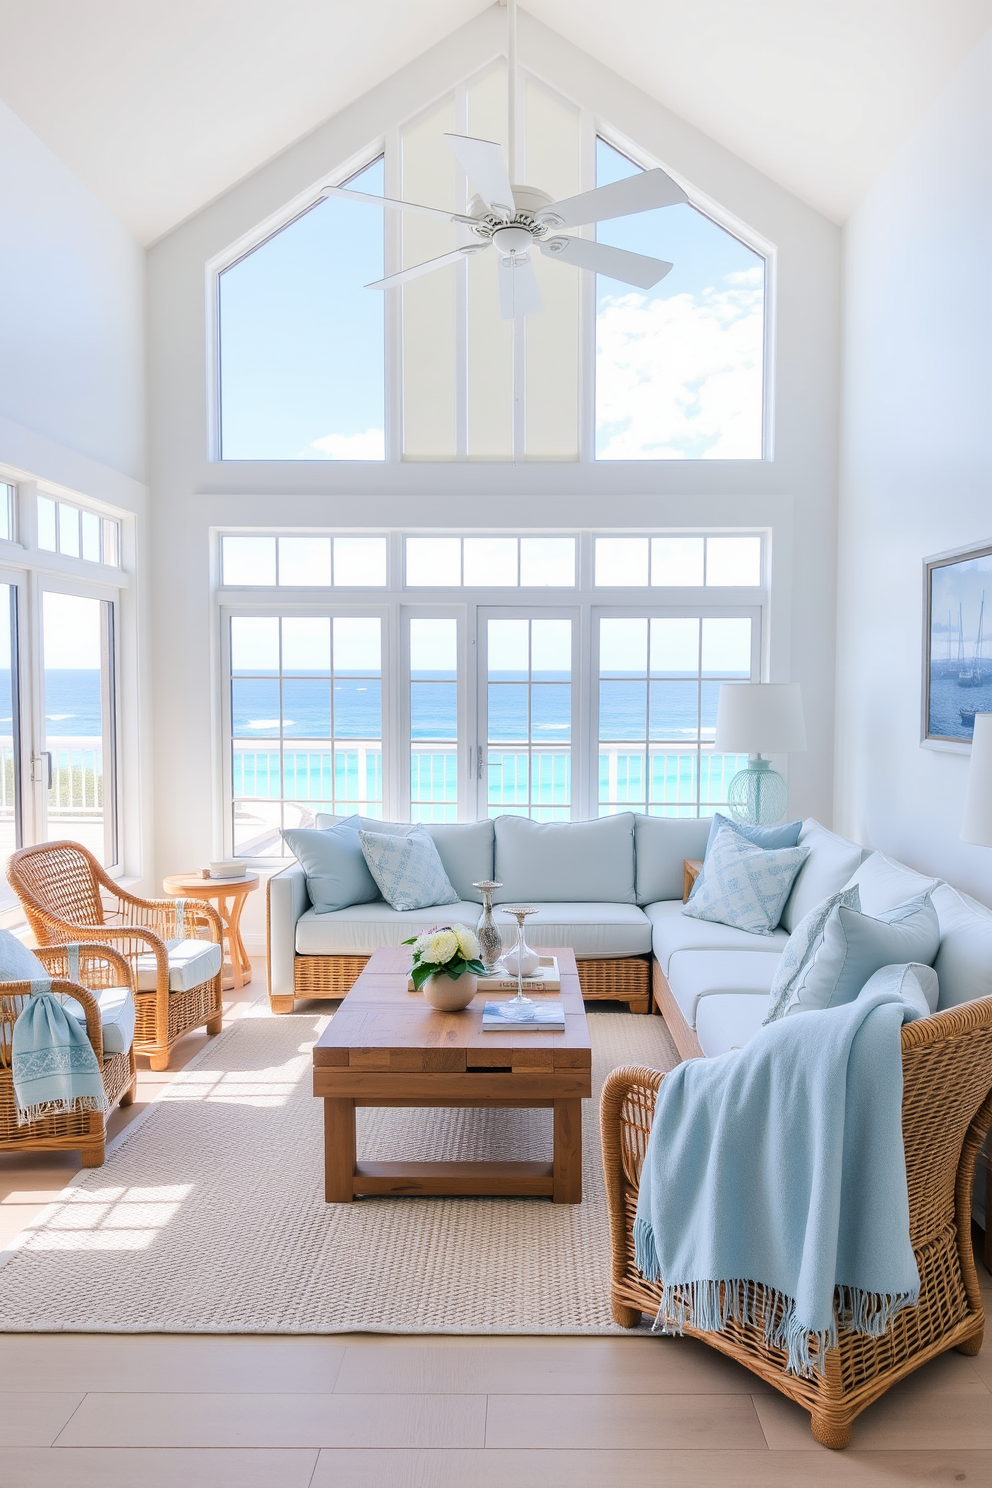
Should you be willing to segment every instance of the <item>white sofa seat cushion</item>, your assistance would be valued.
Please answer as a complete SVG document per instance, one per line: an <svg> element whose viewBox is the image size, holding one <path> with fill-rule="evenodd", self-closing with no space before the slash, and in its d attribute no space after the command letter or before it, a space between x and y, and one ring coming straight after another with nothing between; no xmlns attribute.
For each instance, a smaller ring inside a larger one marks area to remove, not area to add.
<svg viewBox="0 0 992 1488"><path fill-rule="evenodd" d="M764 1017L767 1013L769 992L782 954L778 951L770 950L743 955L737 950L691 950L674 953L671 957L667 979L673 995L687 1023L695 1028L700 1002L714 995L762 994L765 999Z"/></svg>
<svg viewBox="0 0 992 1488"><path fill-rule="evenodd" d="M208 981L220 971L222 962L222 948L218 943L195 939L191 940L167 940L170 991L187 991ZM137 958L137 988L138 992L155 991L157 986L157 965L154 953L148 951Z"/></svg>
<svg viewBox="0 0 992 1488"><path fill-rule="evenodd" d="M382 899L317 915L311 907L302 914L296 923L296 952L302 955L369 955L382 946L394 946L432 926L461 923L473 929L478 920L481 907L471 901L458 901L445 905L398 912Z"/></svg>
<svg viewBox="0 0 992 1488"><path fill-rule="evenodd" d="M788 932L779 927L770 935L761 935L737 929L720 923L700 920L683 915L681 900L668 900L646 906L644 911L652 925L652 948L663 973L668 976L671 957L678 951L703 950L731 950L764 953L771 951L780 954L788 940Z"/></svg>
<svg viewBox="0 0 992 1488"><path fill-rule="evenodd" d="M302 955L341 954L368 955L381 946L395 945L433 924L462 923L474 928L479 916L479 905L465 901L423 910L395 911L382 900L320 915L308 909L296 923L296 951ZM568 946L581 958L596 959L649 953L651 946L651 927L644 913L633 904L555 903L534 905L538 913L526 921L526 935L532 946ZM516 923L496 909L493 914L508 947L516 937Z"/></svg>
<svg viewBox="0 0 992 1488"><path fill-rule="evenodd" d="M760 1029L767 1011L767 998L762 994L714 994L701 1000L697 1014L696 1035L704 1055L711 1058L745 1046Z"/></svg>
<svg viewBox="0 0 992 1488"><path fill-rule="evenodd" d="M104 1057L125 1053L130 1049L134 1038L135 1026L135 1008L130 989L125 987L115 987L92 992L99 1008L101 1019ZM66 999L63 1005L66 1012L85 1025L85 1012L81 1004L74 999Z"/></svg>

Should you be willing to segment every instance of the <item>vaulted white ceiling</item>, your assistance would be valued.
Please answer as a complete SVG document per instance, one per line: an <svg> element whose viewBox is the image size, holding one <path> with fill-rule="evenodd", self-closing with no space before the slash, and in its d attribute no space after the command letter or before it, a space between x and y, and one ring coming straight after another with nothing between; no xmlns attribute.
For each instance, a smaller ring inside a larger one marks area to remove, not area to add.
<svg viewBox="0 0 992 1488"><path fill-rule="evenodd" d="M486 0L0 0L0 96L144 244L153 241L304 134L488 7ZM836 221L843 221L992 21L991 0L526 0L530 13Z"/></svg>

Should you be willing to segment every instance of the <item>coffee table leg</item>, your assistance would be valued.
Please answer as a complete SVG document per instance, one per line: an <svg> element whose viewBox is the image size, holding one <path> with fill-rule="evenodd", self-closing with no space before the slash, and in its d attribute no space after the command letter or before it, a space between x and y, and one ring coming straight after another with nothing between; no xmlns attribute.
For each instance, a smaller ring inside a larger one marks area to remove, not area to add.
<svg viewBox="0 0 992 1488"><path fill-rule="evenodd" d="M582 1104L580 1100L562 1100L554 1102L553 1117L553 1203L580 1203L582 1198Z"/></svg>
<svg viewBox="0 0 992 1488"><path fill-rule="evenodd" d="M324 1098L325 1201L343 1203L353 1201L356 1158L356 1130L354 1101L349 1099Z"/></svg>

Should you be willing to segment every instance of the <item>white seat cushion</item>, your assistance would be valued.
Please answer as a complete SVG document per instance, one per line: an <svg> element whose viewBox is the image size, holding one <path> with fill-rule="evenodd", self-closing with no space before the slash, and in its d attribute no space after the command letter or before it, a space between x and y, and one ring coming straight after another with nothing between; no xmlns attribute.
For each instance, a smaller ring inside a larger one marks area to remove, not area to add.
<svg viewBox="0 0 992 1488"><path fill-rule="evenodd" d="M768 1010L768 998L762 994L715 994L701 1000L697 1014L696 1035L705 1057L711 1058L744 1046L760 1030Z"/></svg>
<svg viewBox="0 0 992 1488"><path fill-rule="evenodd" d="M171 991L187 991L208 981L220 971L222 960L221 948L219 944L202 940L166 940L169 956L169 987ZM139 992L156 990L157 984L156 958L151 951L137 958L137 988Z"/></svg>
<svg viewBox="0 0 992 1488"><path fill-rule="evenodd" d="M133 1041L135 1028L135 1008L130 988L116 987L92 992L98 1004L101 1018L104 1056L127 1053ZM66 999L64 1003L65 1011L85 1025L85 1012L81 1004L74 999Z"/></svg>
<svg viewBox="0 0 992 1488"><path fill-rule="evenodd" d="M714 995L764 994L767 1013L771 985L782 953L774 950L744 955L735 950L692 950L675 952L670 961L667 980L686 1022L695 1028L700 1001Z"/></svg>
<svg viewBox="0 0 992 1488"><path fill-rule="evenodd" d="M296 949L300 955L339 954L368 955L381 946L396 945L430 925L462 923L473 929L479 918L479 905L465 901L423 910L396 911L382 900L320 915L308 910L297 920ZM536 947L561 945L571 947L579 958L592 959L649 953L651 946L650 924L642 911L632 904L556 903L534 905L540 912L526 921L526 932L529 943ZM515 922L496 908L493 913L506 945L512 944L516 934Z"/></svg>
<svg viewBox="0 0 992 1488"><path fill-rule="evenodd" d="M668 976L670 959L679 950L730 950L766 953L773 951L780 954L788 939L788 932L780 928L769 935L759 935L714 922L699 920L683 914L681 900L668 900L646 906L644 912L652 924L652 948L664 974Z"/></svg>

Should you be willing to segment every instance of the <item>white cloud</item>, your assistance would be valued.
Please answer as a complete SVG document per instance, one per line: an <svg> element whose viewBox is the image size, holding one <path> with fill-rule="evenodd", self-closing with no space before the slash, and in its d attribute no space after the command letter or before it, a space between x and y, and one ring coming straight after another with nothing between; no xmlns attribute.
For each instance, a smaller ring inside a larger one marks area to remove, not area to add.
<svg viewBox="0 0 992 1488"><path fill-rule="evenodd" d="M384 430L370 427L363 432L348 435L332 434L316 439L306 446L298 458L313 459L381 461L385 459Z"/></svg>
<svg viewBox="0 0 992 1488"><path fill-rule="evenodd" d="M597 427L600 459L759 458L761 453L763 298L760 269L727 276L733 288L654 298L634 293L605 299L598 318L597 393Z"/></svg>

